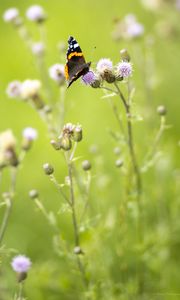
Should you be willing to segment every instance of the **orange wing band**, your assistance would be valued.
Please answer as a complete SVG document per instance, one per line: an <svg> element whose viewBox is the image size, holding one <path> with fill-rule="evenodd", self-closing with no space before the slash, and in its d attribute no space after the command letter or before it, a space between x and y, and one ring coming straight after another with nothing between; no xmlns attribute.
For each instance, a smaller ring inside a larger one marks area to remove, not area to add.
<svg viewBox="0 0 180 300"><path fill-rule="evenodd" d="M68 66L66 65L65 64L65 68L64 72L66 80L70 79L69 78L68 70Z"/></svg>
<svg viewBox="0 0 180 300"><path fill-rule="evenodd" d="M68 58L68 60L72 58L70 57L77 56L83 56L83 53L81 52L77 53L79 52L73 52L69 54L67 58Z"/></svg>

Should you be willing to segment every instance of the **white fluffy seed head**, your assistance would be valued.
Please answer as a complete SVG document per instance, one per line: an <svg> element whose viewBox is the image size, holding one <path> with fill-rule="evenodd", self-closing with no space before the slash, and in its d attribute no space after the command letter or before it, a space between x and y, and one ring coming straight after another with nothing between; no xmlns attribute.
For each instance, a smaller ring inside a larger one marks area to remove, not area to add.
<svg viewBox="0 0 180 300"><path fill-rule="evenodd" d="M60 84L64 83L65 79L64 70L64 65L60 64L56 64L52 65L49 69L49 74L50 78L57 82L59 84Z"/></svg>
<svg viewBox="0 0 180 300"><path fill-rule="evenodd" d="M3 17L4 21L8 23L9 21L9 23L13 23L18 19L19 15L19 10L16 8L10 8L4 12Z"/></svg>
<svg viewBox="0 0 180 300"><path fill-rule="evenodd" d="M21 90L21 97L24 99L32 98L37 95L38 95L39 91L41 87L41 82L38 80L32 80L28 79L23 82L22 81Z"/></svg>
<svg viewBox="0 0 180 300"><path fill-rule="evenodd" d="M110 73L113 69L113 64L111 60L107 58L103 58L99 60L97 64L96 69L98 73L103 75L104 73L105 72L110 71Z"/></svg>
<svg viewBox="0 0 180 300"><path fill-rule="evenodd" d="M30 6L26 12L26 14L27 18L31 21L37 22L41 22L45 20L46 16L44 11L43 8L39 5L32 5L34 6Z"/></svg>

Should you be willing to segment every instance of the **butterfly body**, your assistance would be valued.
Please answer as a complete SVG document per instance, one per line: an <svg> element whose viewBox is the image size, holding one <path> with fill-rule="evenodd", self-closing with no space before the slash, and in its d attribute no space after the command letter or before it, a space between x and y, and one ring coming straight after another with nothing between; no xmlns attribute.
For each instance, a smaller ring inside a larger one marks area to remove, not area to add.
<svg viewBox="0 0 180 300"><path fill-rule="evenodd" d="M68 40L69 48L68 46L67 55L67 61L65 67L65 75L66 79L68 82L68 87L75 81L80 77L84 75L89 72L90 62L86 63L86 62L81 49L79 45L75 39L71 36L70 37Z"/></svg>

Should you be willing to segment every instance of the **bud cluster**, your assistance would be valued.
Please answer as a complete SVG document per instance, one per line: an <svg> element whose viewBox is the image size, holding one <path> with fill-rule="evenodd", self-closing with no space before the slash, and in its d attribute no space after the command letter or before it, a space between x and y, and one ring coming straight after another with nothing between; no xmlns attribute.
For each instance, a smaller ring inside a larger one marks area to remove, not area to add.
<svg viewBox="0 0 180 300"><path fill-rule="evenodd" d="M65 124L60 135L56 141L55 140L51 140L51 143L55 150L59 150L61 149L65 151L69 151L72 147L72 142L80 142L82 139L82 129L81 125L75 125L71 123L66 123L68 124Z"/></svg>
<svg viewBox="0 0 180 300"><path fill-rule="evenodd" d="M110 84L115 82L116 81L121 81L131 76L133 71L132 65L130 61L130 57L128 51L124 49L120 51L120 56L121 60L117 65L113 66L113 62L108 58L103 58L99 60L96 66L96 70L94 71L90 71L82 77L82 81L87 85L89 85L94 88L98 88L102 86L103 82L105 81Z"/></svg>
<svg viewBox="0 0 180 300"><path fill-rule="evenodd" d="M120 20L116 20L115 24L115 28L112 34L113 39L117 41L122 39L129 40L136 39L140 37L144 34L144 26L140 23L137 20L136 16L133 14L129 14L124 17L124 18Z"/></svg>
<svg viewBox="0 0 180 300"><path fill-rule="evenodd" d="M40 81L35 79L35 80L28 79L22 82L21 82L17 80L10 82L7 87L6 91L7 95L11 98L19 98L24 101L26 101L31 100L33 103L36 109L43 109L45 105L45 104L41 98L40 95L41 83Z"/></svg>
<svg viewBox="0 0 180 300"><path fill-rule="evenodd" d="M41 23L46 20L47 17L43 9L40 5L32 5L27 9L26 14L27 19L33 22L37 23ZM3 15L3 18L6 23L10 23L15 26L19 26L23 24L23 21L21 17L20 18L19 10L15 7L11 7L6 10Z"/></svg>
<svg viewBox="0 0 180 300"><path fill-rule="evenodd" d="M17 167L19 163L19 160L16 149L17 142L15 137L13 133L10 129L9 129L1 133L0 134L0 168L3 168L9 166ZM27 151L31 148L33 142L37 137L37 131L30 127L28 127L23 130L22 134L23 138L22 140L21 147L22 150Z"/></svg>

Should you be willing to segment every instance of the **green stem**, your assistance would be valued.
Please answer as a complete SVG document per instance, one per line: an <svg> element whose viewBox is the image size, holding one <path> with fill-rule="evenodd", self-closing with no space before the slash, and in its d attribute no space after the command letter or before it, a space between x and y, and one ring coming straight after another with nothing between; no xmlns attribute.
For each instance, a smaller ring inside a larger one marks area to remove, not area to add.
<svg viewBox="0 0 180 300"><path fill-rule="evenodd" d="M59 191L66 202L70 205L69 199L68 199L66 195L63 191L61 186L58 182L53 174L52 174L49 176L51 181L52 181Z"/></svg>
<svg viewBox="0 0 180 300"><path fill-rule="evenodd" d="M79 234L77 220L75 208L75 203L74 190L73 183L72 168L72 164L70 160L68 163L68 174L70 182L70 201L69 201L71 206L72 212L72 218L74 231L75 245L75 246L79 246Z"/></svg>
<svg viewBox="0 0 180 300"><path fill-rule="evenodd" d="M4 236L7 226L11 212L12 208L12 201L11 197L5 199L6 204L6 208L3 219L1 224L0 231L0 246L1 246Z"/></svg>
<svg viewBox="0 0 180 300"><path fill-rule="evenodd" d="M124 96L116 82L115 81L115 86L122 102L123 102L126 113L127 121L128 140L128 144L131 160L134 171L134 172L136 179L136 186L137 190L138 198L139 199L142 192L142 185L140 172L134 148L134 144L132 128L132 123L130 106L127 102Z"/></svg>
<svg viewBox="0 0 180 300"><path fill-rule="evenodd" d="M161 116L160 123L160 127L158 131L154 140L154 141L153 145L151 149L148 153L146 157L146 161L147 160L151 159L154 155L156 151L158 145L163 133L164 133L165 129L166 129L166 125L165 124L166 120L164 116Z"/></svg>
<svg viewBox="0 0 180 300"><path fill-rule="evenodd" d="M74 231L74 239L75 247L80 247L80 244L79 231L77 218L75 206L75 197L74 193L73 176L73 166L72 161L73 159L76 146L75 145L74 149L71 154L69 158L68 156L67 162L68 168L68 174L70 182L70 198L69 200L72 213L72 219ZM89 286L88 285L88 282L86 277L85 270L84 266L78 254L77 255L77 264L80 272L82 276L82 279L84 283L85 287Z"/></svg>
<svg viewBox="0 0 180 300"><path fill-rule="evenodd" d="M23 282L20 282L19 285L18 297L17 300L23 300Z"/></svg>
<svg viewBox="0 0 180 300"><path fill-rule="evenodd" d="M12 168L11 173L11 181L10 190L6 195L5 201L6 205L6 209L4 215L0 228L0 244L1 246L4 237L5 231L6 231L10 216L12 209L13 200L14 196L16 181L17 170L16 168Z"/></svg>

